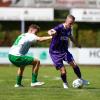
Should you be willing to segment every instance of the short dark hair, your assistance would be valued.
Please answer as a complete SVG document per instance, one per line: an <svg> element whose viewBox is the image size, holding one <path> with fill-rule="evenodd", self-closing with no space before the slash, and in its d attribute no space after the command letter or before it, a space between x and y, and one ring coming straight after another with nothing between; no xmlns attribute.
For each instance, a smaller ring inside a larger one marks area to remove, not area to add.
<svg viewBox="0 0 100 100"><path fill-rule="evenodd" d="M73 19L75 22L75 17L73 15L69 15L66 17L69 17Z"/></svg>
<svg viewBox="0 0 100 100"><path fill-rule="evenodd" d="M40 27L39 26L35 24L31 24L29 27L29 29L32 28L37 29L38 33L40 31Z"/></svg>

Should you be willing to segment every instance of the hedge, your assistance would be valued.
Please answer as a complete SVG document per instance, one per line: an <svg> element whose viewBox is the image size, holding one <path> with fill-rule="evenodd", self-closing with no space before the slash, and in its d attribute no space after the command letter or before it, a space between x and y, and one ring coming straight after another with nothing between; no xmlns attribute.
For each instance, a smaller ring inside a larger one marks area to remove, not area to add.
<svg viewBox="0 0 100 100"><path fill-rule="evenodd" d="M81 44L82 44L82 47L100 47L100 23L76 23L75 25L74 23L73 30L73 34L76 40ZM9 21L5 22L1 21L0 24L0 46L11 46L16 38L21 32L20 31L20 22L18 21ZM59 25L57 24L64 22L62 21L44 21L36 22L26 21L25 24L25 31L27 31L29 25L33 23L36 24L38 24L41 28L41 32L40 30L39 36L43 36L48 35L47 32L48 30L52 28L56 25ZM47 41L43 42L34 44L35 47L48 47L50 45L50 41Z"/></svg>

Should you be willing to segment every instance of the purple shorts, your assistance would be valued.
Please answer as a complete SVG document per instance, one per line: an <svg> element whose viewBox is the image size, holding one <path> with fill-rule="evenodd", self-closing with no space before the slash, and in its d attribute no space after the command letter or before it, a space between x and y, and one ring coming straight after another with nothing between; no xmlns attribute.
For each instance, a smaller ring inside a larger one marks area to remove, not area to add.
<svg viewBox="0 0 100 100"><path fill-rule="evenodd" d="M63 53L61 52L52 51L54 52L49 52L52 60L54 64L54 65L58 71L61 67L63 67L64 66L63 61L67 61L65 62L69 63L74 60L72 54L68 51Z"/></svg>

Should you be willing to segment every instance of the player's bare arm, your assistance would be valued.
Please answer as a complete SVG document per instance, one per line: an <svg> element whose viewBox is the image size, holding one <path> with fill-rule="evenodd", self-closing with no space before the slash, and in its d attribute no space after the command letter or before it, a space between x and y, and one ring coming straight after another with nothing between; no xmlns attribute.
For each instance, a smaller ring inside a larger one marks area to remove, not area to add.
<svg viewBox="0 0 100 100"><path fill-rule="evenodd" d="M55 35L56 33L57 32L53 29L52 29L48 31L48 34L51 36Z"/></svg>
<svg viewBox="0 0 100 100"><path fill-rule="evenodd" d="M38 37L37 40L38 41L43 41L48 40L52 38L52 36L46 36L42 37Z"/></svg>
<svg viewBox="0 0 100 100"><path fill-rule="evenodd" d="M72 42L78 47L81 48L81 45L76 42L76 41L72 35L69 36L71 37L69 37Z"/></svg>

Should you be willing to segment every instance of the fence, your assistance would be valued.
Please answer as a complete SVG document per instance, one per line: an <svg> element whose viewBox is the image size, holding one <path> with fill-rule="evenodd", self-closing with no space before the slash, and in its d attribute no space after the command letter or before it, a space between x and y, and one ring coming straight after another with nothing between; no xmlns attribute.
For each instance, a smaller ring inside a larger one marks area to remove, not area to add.
<svg viewBox="0 0 100 100"><path fill-rule="evenodd" d="M80 49L76 48L70 48L69 50L73 55L75 60L78 64L87 65L100 65L100 48L84 48ZM28 55L30 55L34 57L39 59L41 62L41 64L47 65L49 64L53 64L51 59L49 55L49 49L47 48L31 48L28 53ZM0 47L0 64L10 64L8 57L9 48L7 47L4 48L3 46L1 49Z"/></svg>

